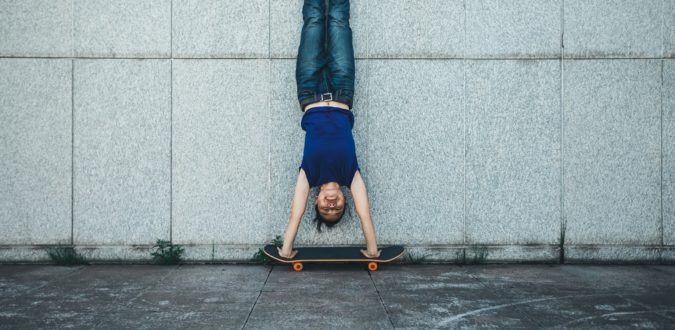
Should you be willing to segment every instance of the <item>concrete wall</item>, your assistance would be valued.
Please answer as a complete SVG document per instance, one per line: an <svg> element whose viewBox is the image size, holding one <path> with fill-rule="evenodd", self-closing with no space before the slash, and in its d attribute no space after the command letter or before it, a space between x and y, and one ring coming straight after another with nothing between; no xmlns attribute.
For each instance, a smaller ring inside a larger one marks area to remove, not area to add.
<svg viewBox="0 0 675 330"><path fill-rule="evenodd" d="M567 261L675 261L675 0L513 0L352 0L351 17L357 70L354 135L380 245L403 244L415 256L426 255L428 260L451 261L460 253L488 249L488 261L558 261L562 244ZM91 260L146 260L153 242L161 238L186 246L186 260L245 260L285 229L304 139L296 97L294 71L302 21L302 0L1 0L0 13L0 261L45 261L47 245L70 244ZM344 188L352 211L331 231L316 234L309 202L295 245L363 245L364 240L348 189Z"/></svg>

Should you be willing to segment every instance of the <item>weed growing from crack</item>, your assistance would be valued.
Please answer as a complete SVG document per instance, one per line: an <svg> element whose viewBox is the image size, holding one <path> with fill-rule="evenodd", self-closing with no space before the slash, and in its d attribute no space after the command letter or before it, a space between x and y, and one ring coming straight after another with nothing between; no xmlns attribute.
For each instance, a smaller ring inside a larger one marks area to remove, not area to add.
<svg viewBox="0 0 675 330"><path fill-rule="evenodd" d="M156 250L151 253L153 260L154 264L161 264L165 265L178 264L181 260L181 256L185 249L178 245L174 245L169 241L158 239L153 247Z"/></svg>
<svg viewBox="0 0 675 330"><path fill-rule="evenodd" d="M272 260L264 253L262 248L260 248L254 255L250 260L254 263L258 264L267 265L271 264ZM282 247L283 245L283 240L279 234L275 238L270 241L270 244L274 245L278 247Z"/></svg>
<svg viewBox="0 0 675 330"><path fill-rule="evenodd" d="M79 254L75 250L73 246L60 246L56 247L52 247L47 249L48 255L52 261L59 265L84 265L89 264L84 257Z"/></svg>
<svg viewBox="0 0 675 330"><path fill-rule="evenodd" d="M467 249L463 248L457 251L455 255L455 264L463 264L461 265L470 264L483 264L486 260L489 253L487 247L483 245L472 245L470 248L470 253L472 254L472 258L467 258Z"/></svg>
<svg viewBox="0 0 675 330"><path fill-rule="evenodd" d="M417 254L406 251L402 257L396 261L396 263L407 264L423 264L427 262L427 257L430 255L417 255Z"/></svg>

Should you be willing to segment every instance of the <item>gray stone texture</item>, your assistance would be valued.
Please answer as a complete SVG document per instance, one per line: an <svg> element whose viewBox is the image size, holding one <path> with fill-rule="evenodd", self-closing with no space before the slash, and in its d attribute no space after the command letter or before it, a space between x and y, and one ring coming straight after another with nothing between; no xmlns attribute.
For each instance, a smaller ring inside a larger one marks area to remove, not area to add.
<svg viewBox="0 0 675 330"><path fill-rule="evenodd" d="M664 0L663 21L664 57L675 57L675 0Z"/></svg>
<svg viewBox="0 0 675 330"><path fill-rule="evenodd" d="M461 60L368 60L360 70L364 80L361 90L366 99L364 103L367 113L366 145L364 154L367 162L364 179L367 183L369 201L378 238L378 243L391 244L454 244L463 242L464 232L464 166L463 69Z"/></svg>
<svg viewBox="0 0 675 330"><path fill-rule="evenodd" d="M171 0L124 0L120 1L96 0L75 0L73 27L74 49L75 56L82 57L170 57L171 49Z"/></svg>
<svg viewBox="0 0 675 330"><path fill-rule="evenodd" d="M466 1L466 57L473 58L559 58L561 54L562 19L561 15L562 7L562 0L526 0L516 1L481 0L477 1Z"/></svg>
<svg viewBox="0 0 675 330"><path fill-rule="evenodd" d="M246 328L271 328L270 320L274 320L274 328L336 328L386 328L390 326L386 311L380 302L378 294L374 289L373 284L368 272L351 268L339 267L343 265L329 265L328 269L307 263L305 270L297 273L284 266L272 269L267 280L246 324Z"/></svg>
<svg viewBox="0 0 675 330"><path fill-rule="evenodd" d="M477 60L467 61L466 88L466 234L468 243L508 244L521 244L554 243L558 240L561 216L560 201L561 160L560 149L560 62L556 60L500 60L490 61Z"/></svg>
<svg viewBox="0 0 675 330"><path fill-rule="evenodd" d="M356 60L356 87L354 105L356 149L379 245L402 244L435 262L454 262L462 251L469 257L485 248L487 262L557 261L562 250L572 262L672 262L675 258L675 62L675 0L516 0L399 0L351 1L350 19ZM295 84L295 64L300 38L303 0L53 0L0 0L0 158L0 262L46 262L48 244L72 244L91 261L147 261L155 239L167 239L186 246L185 261L248 261L261 246L285 231L304 143ZM314 202L318 188L312 189L296 240L297 245L362 245L365 241L348 186L342 188L349 207L341 224L323 233L316 232ZM164 325L179 309L145 318ZM209 307L189 317L218 315ZM276 305L261 306L260 312L272 312ZM531 326L514 319L510 326ZM162 294L153 292L147 296L149 302ZM120 320L110 326L130 326ZM111 321L124 312L114 310Z"/></svg>
<svg viewBox="0 0 675 330"><path fill-rule="evenodd" d="M71 239L72 208L71 181L72 167L71 158L72 139L71 96L71 59L25 59L3 58L0 62L0 179L0 244L69 244Z"/></svg>
<svg viewBox="0 0 675 330"><path fill-rule="evenodd" d="M270 24L269 0L230 0L226 1L212 0L177 0L173 2L172 37L173 57L188 58L257 58L269 56Z"/></svg>
<svg viewBox="0 0 675 330"><path fill-rule="evenodd" d="M263 243L270 236L268 218L270 183L269 149L271 144L270 102L268 91L270 87L270 59L233 60L177 60L173 60L172 115L172 240L178 244L213 243L240 244Z"/></svg>
<svg viewBox="0 0 675 330"><path fill-rule="evenodd" d="M662 75L663 79L662 94L662 158L662 179L663 237L664 244L669 245L675 245L675 60L663 60L663 71Z"/></svg>
<svg viewBox="0 0 675 330"><path fill-rule="evenodd" d="M569 58L602 58L613 57L630 58L659 57L663 56L663 30L662 26L664 1L670 0L610 0L606 1L566 0L564 4L564 57Z"/></svg>
<svg viewBox="0 0 675 330"><path fill-rule="evenodd" d="M404 0L382 0L378 1L351 1L350 6L350 25L352 30L355 58L433 58L462 57L464 46L464 21L463 2L458 0L427 0L421 3ZM303 0L270 0L271 13L270 32L270 52L272 57L296 57L303 23L302 12Z"/></svg>
<svg viewBox="0 0 675 330"><path fill-rule="evenodd" d="M293 272L288 265L268 267L241 265L183 265L179 266L103 265L72 267L29 265L0 265L0 323L7 328L88 328L104 329L137 328L141 325L171 329L225 329L370 328L376 329L479 328L548 328L623 328L632 327L665 329L672 328L675 285L675 266L506 265L389 265L372 273L352 265L308 265L301 273Z"/></svg>
<svg viewBox="0 0 675 330"><path fill-rule="evenodd" d="M153 244L157 238L168 239L169 233L171 182L170 169L171 141L171 96L170 91L171 65L169 60L144 59L122 59L89 60L84 59L74 61L74 206L74 244Z"/></svg>
<svg viewBox="0 0 675 330"><path fill-rule="evenodd" d="M1 0L0 5L0 56L35 57L49 57L72 56L72 30L73 0Z"/></svg>
<svg viewBox="0 0 675 330"><path fill-rule="evenodd" d="M563 181L563 210L566 222L565 242L575 244L661 244L661 234L660 230L661 222L660 206L661 190L660 174L661 158L660 120L661 110L661 60L573 60L564 62L563 157L564 176Z"/></svg>
<svg viewBox="0 0 675 330"><path fill-rule="evenodd" d="M319 290L315 289L309 292L304 291L300 293L295 292L291 293L279 291L266 291L261 293L259 301L254 307L246 325L246 329L292 329L305 328L318 329L322 328L341 329L392 329L391 324L384 307L380 302L378 294L372 290L366 292L356 291ZM343 278L334 278L332 282L347 280Z"/></svg>
<svg viewBox="0 0 675 330"><path fill-rule="evenodd" d="M592 244L565 244L565 262L574 263L650 263L667 262L668 258L664 256L664 249L651 245L646 245L641 246L637 245L624 245L600 244L596 245Z"/></svg>

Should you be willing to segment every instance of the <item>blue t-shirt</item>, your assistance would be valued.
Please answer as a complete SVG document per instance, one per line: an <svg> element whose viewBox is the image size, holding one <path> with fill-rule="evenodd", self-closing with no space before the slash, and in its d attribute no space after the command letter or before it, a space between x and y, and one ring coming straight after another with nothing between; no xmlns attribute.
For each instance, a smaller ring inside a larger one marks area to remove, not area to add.
<svg viewBox="0 0 675 330"><path fill-rule="evenodd" d="M337 107L325 106L319 106L307 110L303 116L301 126L306 133L302 163L298 170L303 169L306 174L310 187L318 186L328 182L336 182L341 186L351 186L352 179L359 168L356 156L354 139L352 133L354 118L352 111Z"/></svg>

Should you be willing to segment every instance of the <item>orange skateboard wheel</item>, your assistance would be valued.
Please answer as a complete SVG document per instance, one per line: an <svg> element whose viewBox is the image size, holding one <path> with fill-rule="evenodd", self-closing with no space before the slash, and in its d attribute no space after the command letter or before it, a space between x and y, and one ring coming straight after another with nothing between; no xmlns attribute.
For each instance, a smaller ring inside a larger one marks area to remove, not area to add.
<svg viewBox="0 0 675 330"><path fill-rule="evenodd" d="M301 271L303 268L303 267L302 263L298 262L293 262L293 269L297 272Z"/></svg>
<svg viewBox="0 0 675 330"><path fill-rule="evenodd" d="M373 271L377 270L378 266L379 265L375 262L369 262L368 265L368 269L372 271Z"/></svg>

